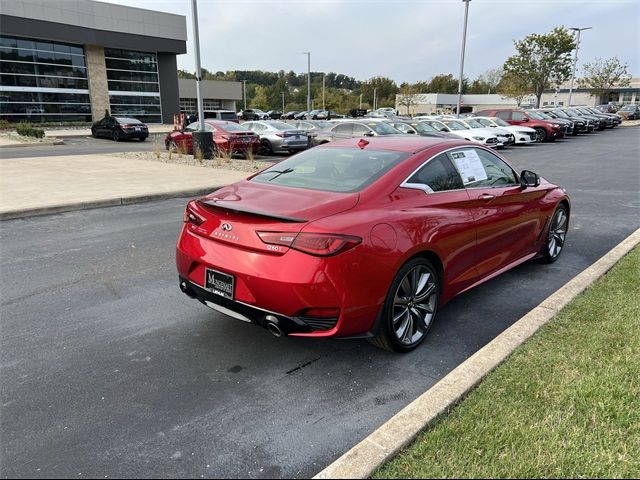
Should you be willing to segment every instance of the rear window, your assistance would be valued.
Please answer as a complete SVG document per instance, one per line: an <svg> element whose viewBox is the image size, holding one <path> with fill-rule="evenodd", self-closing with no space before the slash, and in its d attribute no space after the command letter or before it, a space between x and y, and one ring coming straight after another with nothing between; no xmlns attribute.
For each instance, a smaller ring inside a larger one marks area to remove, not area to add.
<svg viewBox="0 0 640 480"><path fill-rule="evenodd" d="M287 123L281 122L277 122L273 121L275 122L270 122L269 125L279 130L293 130L294 128L293 126Z"/></svg>
<svg viewBox="0 0 640 480"><path fill-rule="evenodd" d="M223 112L220 114L220 118L226 120L236 120L237 118L237 116L235 112Z"/></svg>
<svg viewBox="0 0 640 480"><path fill-rule="evenodd" d="M307 150L275 165L253 177L251 181L261 183L267 183L306 189L348 193L359 191L375 181L396 165L408 157L409 153L383 150L335 147L326 147Z"/></svg>
<svg viewBox="0 0 640 480"><path fill-rule="evenodd" d="M230 122L221 126L225 131L233 133L247 132L249 131L247 128L235 123L231 122Z"/></svg>
<svg viewBox="0 0 640 480"><path fill-rule="evenodd" d="M366 125L377 133L381 135L398 134L403 133L397 129L386 123L380 122L371 122Z"/></svg>
<svg viewBox="0 0 640 480"><path fill-rule="evenodd" d="M142 122L137 119L133 118L125 117L115 117L118 122L122 124L142 124Z"/></svg>

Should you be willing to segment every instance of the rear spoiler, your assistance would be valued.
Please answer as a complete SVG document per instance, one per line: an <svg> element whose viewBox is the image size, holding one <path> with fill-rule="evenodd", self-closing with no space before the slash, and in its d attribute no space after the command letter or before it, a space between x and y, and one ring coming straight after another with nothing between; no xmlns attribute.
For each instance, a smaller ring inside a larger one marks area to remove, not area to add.
<svg viewBox="0 0 640 480"><path fill-rule="evenodd" d="M262 217L274 219L285 222L296 223L305 223L309 220L273 214L240 207L236 205L225 205L229 203L222 200L208 199L210 200L197 200L197 202L208 207L212 207L218 209L232 211L238 213L243 213Z"/></svg>

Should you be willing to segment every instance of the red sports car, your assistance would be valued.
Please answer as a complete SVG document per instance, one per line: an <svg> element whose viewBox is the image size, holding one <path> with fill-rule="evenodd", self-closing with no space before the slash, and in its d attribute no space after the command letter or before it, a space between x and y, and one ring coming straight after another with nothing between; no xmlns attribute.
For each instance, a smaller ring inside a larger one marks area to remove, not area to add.
<svg viewBox="0 0 640 480"><path fill-rule="evenodd" d="M205 129L212 132L215 147L217 152L234 153L240 153L245 154L249 151L254 154L260 149L260 139L258 135L235 122L207 119L205 122ZM171 131L164 139L166 150L180 151L193 155L192 132L200 130L200 123L196 122L189 125L180 131Z"/></svg>
<svg viewBox="0 0 640 480"><path fill-rule="evenodd" d="M553 263L563 250L569 222L570 202L565 190L526 170L518 175L501 156L487 148L464 141L421 137L379 137L341 140L300 153L239 182L220 189L203 198L188 203L177 247L177 266L181 291L218 311L241 320L262 325L273 334L318 337L361 337L385 349L406 353L421 343L432 325L439 308L455 296L535 256Z"/></svg>

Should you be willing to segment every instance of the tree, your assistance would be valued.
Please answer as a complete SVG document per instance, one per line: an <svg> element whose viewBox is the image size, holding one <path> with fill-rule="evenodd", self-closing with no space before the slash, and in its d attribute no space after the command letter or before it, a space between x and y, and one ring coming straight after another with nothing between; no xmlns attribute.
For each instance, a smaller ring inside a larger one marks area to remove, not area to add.
<svg viewBox="0 0 640 480"><path fill-rule="evenodd" d="M420 93L421 93L415 85L404 84L400 89L399 94L397 97L397 105L401 106L406 108L406 113L411 116L411 109L419 104ZM415 114L415 107L413 112Z"/></svg>
<svg viewBox="0 0 640 480"><path fill-rule="evenodd" d="M186 70L178 69L177 74L178 74L178 78L195 79L195 74L187 71Z"/></svg>
<svg viewBox="0 0 640 480"><path fill-rule="evenodd" d="M377 101L378 107L395 106L395 96L399 90L396 83L391 79L384 77L374 77L361 85L360 91L363 95L363 101L367 101L373 103L374 89L376 90Z"/></svg>
<svg viewBox="0 0 640 480"><path fill-rule="evenodd" d="M631 75L627 72L628 65L621 63L617 56L604 60L600 58L591 63L587 63L583 66L584 78L579 80L580 86L589 90L592 96L596 96L599 100L605 95L609 94L614 87L626 87L630 85Z"/></svg>
<svg viewBox="0 0 640 480"><path fill-rule="evenodd" d="M547 34L532 34L519 41L514 41L517 54L508 58L504 65L505 74L517 77L523 80L516 80L512 77L510 82L527 82L531 84L532 90L536 97L536 106L539 107L542 93L554 84L559 84L570 78L572 67L571 53L576 45L574 38L565 27L557 27Z"/></svg>
<svg viewBox="0 0 640 480"><path fill-rule="evenodd" d="M494 68L488 70L478 78L486 85L488 94L497 92L497 88L501 81L504 74L503 68Z"/></svg>
<svg viewBox="0 0 640 480"><path fill-rule="evenodd" d="M435 76L430 80L428 90L426 90L430 93L434 93L453 94L457 93L458 87L458 80L451 74L441 74ZM463 80L463 94L466 89L465 83Z"/></svg>
<svg viewBox="0 0 640 480"><path fill-rule="evenodd" d="M257 108L263 110L268 110L269 106L267 96L264 87L258 85L255 89L255 93L251 101L250 107Z"/></svg>
<svg viewBox="0 0 640 480"><path fill-rule="evenodd" d="M533 91L532 84L525 78L515 74L507 73L503 77L498 87L498 92L505 98L511 98L515 99L518 106L520 106L524 98L530 95Z"/></svg>

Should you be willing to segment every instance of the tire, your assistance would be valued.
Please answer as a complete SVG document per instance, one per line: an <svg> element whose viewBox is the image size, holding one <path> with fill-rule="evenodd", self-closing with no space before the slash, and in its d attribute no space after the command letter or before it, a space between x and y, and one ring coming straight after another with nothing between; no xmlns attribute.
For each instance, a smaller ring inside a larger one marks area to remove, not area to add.
<svg viewBox="0 0 640 480"><path fill-rule="evenodd" d="M263 155L273 155L274 153L271 143L267 140L266 139L261 141L261 146L260 151L261 151Z"/></svg>
<svg viewBox="0 0 640 480"><path fill-rule="evenodd" d="M95 129L92 128L91 130L91 134L93 138L98 138L98 136L95 130Z"/></svg>
<svg viewBox="0 0 640 480"><path fill-rule="evenodd" d="M138 139L142 142L146 141L147 137L141 137Z"/></svg>
<svg viewBox="0 0 640 480"><path fill-rule="evenodd" d="M113 136L113 140L117 142L119 142L121 139L120 135L118 131L114 131Z"/></svg>
<svg viewBox="0 0 640 480"><path fill-rule="evenodd" d="M171 140L168 145L167 148L167 150L173 154L178 152L178 147L175 141Z"/></svg>
<svg viewBox="0 0 640 480"><path fill-rule="evenodd" d="M566 205L560 204L555 210L550 222L546 240L540 253L545 264L546 263L553 263L558 259L563 250L564 245L566 241L566 237L568 229L569 219L569 213Z"/></svg>
<svg viewBox="0 0 640 480"><path fill-rule="evenodd" d="M540 127L536 128L535 127L536 135L536 143L542 143L547 140L547 134L545 129Z"/></svg>
<svg viewBox="0 0 640 480"><path fill-rule="evenodd" d="M440 296L441 281L436 269L426 258L414 258L401 267L395 277L387 294L383 307L381 324L377 336L368 340L372 344L380 348L394 352L407 353L419 346L423 341L435 320Z"/></svg>

